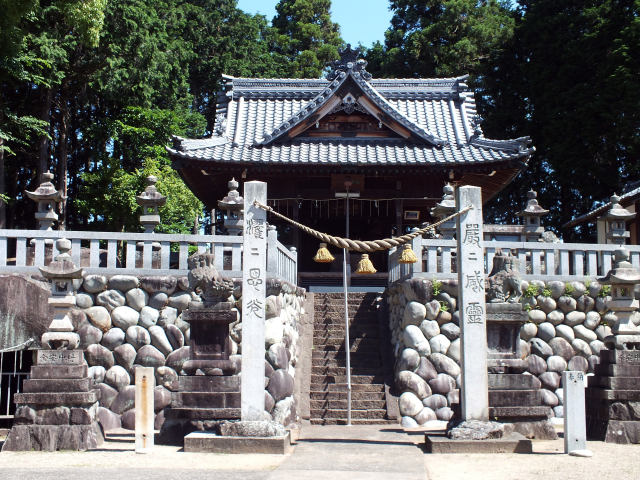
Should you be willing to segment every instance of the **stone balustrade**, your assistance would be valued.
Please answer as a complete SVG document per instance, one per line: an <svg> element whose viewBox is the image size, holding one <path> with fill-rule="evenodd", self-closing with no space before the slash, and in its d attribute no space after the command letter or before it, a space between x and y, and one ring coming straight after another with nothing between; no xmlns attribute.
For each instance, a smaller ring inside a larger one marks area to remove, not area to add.
<svg viewBox="0 0 640 480"><path fill-rule="evenodd" d="M608 244L560 243L489 241L484 241L485 273L489 274L493 261L493 257L498 250L509 251L520 260L521 275L523 279L530 280L535 279L549 281L555 280L564 281L583 280L605 275L612 267L613 255L617 245ZM425 277L429 279L452 279L457 277L456 260L456 240L451 240L418 238L413 241L412 248L421 261L414 264L399 264L401 249L392 249L389 253L389 284L414 277ZM640 246L627 246L631 256L631 262L636 268L640 267Z"/></svg>
<svg viewBox="0 0 640 480"><path fill-rule="evenodd" d="M187 274L187 257L195 251L215 253L216 268L228 277L239 279L242 275L242 236L104 232L19 230L0 229L0 273L15 273L38 274L38 267L47 265L58 253L51 240L66 238L72 242L71 256L75 264L82 267L87 274L113 275L117 274L134 275L171 275L182 276ZM267 263L269 275L296 285L297 269L297 254L295 249L288 249L277 240L277 231L271 229L268 233Z"/></svg>

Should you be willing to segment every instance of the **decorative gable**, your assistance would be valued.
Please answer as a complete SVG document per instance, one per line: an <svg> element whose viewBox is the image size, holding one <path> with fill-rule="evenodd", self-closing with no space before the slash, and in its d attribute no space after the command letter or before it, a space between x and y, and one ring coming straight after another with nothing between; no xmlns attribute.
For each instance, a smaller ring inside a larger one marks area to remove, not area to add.
<svg viewBox="0 0 640 480"><path fill-rule="evenodd" d="M359 50L353 50L348 46L341 53L341 60L334 62L333 68L327 77L330 82L321 92L294 114L271 132L266 132L258 145L266 145L299 137L363 137L368 138L391 137L401 138L414 143L426 143L438 147L445 145L446 141L434 135L402 114L369 83L371 76L365 69L367 62L357 58Z"/></svg>

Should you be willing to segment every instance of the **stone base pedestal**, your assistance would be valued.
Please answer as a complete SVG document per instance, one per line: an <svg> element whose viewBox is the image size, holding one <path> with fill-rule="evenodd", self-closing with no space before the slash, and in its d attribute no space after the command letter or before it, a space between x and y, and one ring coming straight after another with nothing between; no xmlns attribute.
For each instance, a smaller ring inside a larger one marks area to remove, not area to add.
<svg viewBox="0 0 640 480"><path fill-rule="evenodd" d="M159 443L181 445L188 434L195 431L218 431L221 423L225 421L241 419L240 400L240 377L236 375L232 376L211 376L199 375L197 376L179 376L177 391L173 392L171 406L165 409L165 420L158 439Z"/></svg>
<svg viewBox="0 0 640 480"><path fill-rule="evenodd" d="M239 454L255 453L262 454L287 454L292 450L291 439L289 431L284 436L266 437L253 437L221 436L213 432L193 432L184 437L184 452L199 452L216 453Z"/></svg>
<svg viewBox="0 0 640 480"><path fill-rule="evenodd" d="M534 375L518 374L489 374L489 414L490 418L504 424L511 424L514 431L523 435L527 438L544 439L552 440L557 438L557 434L549 419L551 415L551 408L542 404L539 380Z"/></svg>
<svg viewBox="0 0 640 480"><path fill-rule="evenodd" d="M596 366L595 375L589 378L589 384L585 394L586 398L587 435L589 439L600 440L611 443L628 444L640 444L640 350L602 350L600 354L600 364Z"/></svg>
<svg viewBox="0 0 640 480"><path fill-rule="evenodd" d="M442 436L425 435L425 453L459 453L463 454L474 453L532 453L532 442L520 434L516 433L512 433L501 438L481 440L462 440L452 439Z"/></svg>
<svg viewBox="0 0 640 480"><path fill-rule="evenodd" d="M92 388L82 350L40 350L37 354L37 363L31 369L30 379L23 382L23 392L14 394L14 401L17 405L14 424L3 446L2 451L41 450L45 451L68 450L85 450L98 447L104 440L102 431L97 421L99 390Z"/></svg>

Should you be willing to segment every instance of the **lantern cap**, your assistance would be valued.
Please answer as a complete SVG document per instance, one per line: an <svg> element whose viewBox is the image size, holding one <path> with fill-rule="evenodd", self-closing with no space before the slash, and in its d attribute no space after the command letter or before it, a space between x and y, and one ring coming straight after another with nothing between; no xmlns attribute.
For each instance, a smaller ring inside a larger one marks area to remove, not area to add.
<svg viewBox="0 0 640 480"><path fill-rule="evenodd" d="M614 255L615 262L614 267L608 272L606 276L598 279L599 283L607 285L619 284L620 285L634 285L640 283L640 271L633 266L630 262L630 253L626 248L622 247L615 250Z"/></svg>

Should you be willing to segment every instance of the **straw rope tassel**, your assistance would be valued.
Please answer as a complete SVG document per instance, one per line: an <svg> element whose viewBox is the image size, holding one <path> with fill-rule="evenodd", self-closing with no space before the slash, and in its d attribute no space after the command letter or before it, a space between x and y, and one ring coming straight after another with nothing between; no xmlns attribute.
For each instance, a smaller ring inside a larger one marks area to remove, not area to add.
<svg viewBox="0 0 640 480"><path fill-rule="evenodd" d="M405 244L400 258L398 261L402 264L409 264L416 263L418 260L409 243Z"/></svg>
<svg viewBox="0 0 640 480"><path fill-rule="evenodd" d="M320 243L319 248L316 254L313 259L316 263L332 263L335 259L334 257L327 248L327 244L323 242L324 243Z"/></svg>
<svg viewBox="0 0 640 480"><path fill-rule="evenodd" d="M359 262L357 268L356 273L361 274L372 274L377 272L372 263L370 259L368 254L362 254L361 260Z"/></svg>

